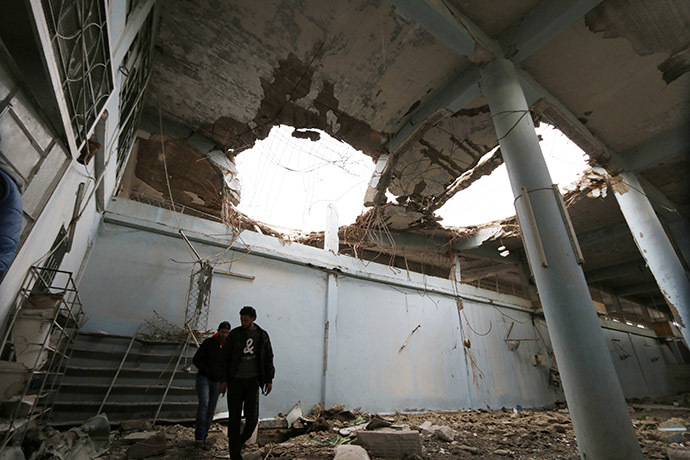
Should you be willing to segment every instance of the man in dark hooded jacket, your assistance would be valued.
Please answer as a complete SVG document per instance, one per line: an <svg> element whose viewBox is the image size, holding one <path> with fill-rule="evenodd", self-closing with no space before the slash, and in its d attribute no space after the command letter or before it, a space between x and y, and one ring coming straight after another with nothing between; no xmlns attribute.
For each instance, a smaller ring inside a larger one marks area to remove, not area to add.
<svg viewBox="0 0 690 460"><path fill-rule="evenodd" d="M211 337L204 340L193 357L193 363L198 369L196 380L196 387L199 400L196 419L195 432L195 444L205 450L209 450L206 440L209 428L213 418L216 405L220 391L220 382L225 379L222 372L223 366L222 349L232 325L227 321L222 321L218 327L218 331Z"/></svg>
<svg viewBox="0 0 690 460"><path fill-rule="evenodd" d="M229 416L228 435L230 460L242 460L241 451L243 445L252 435L258 421L259 405L259 388L265 396L271 392L275 369L273 363L273 353L268 333L255 323L256 315L255 309L250 306L245 306L240 311L241 326L231 330L223 350L225 357L223 361L223 381L220 387L221 395L228 389L228 404ZM245 427L240 434L241 414L244 409Z"/></svg>

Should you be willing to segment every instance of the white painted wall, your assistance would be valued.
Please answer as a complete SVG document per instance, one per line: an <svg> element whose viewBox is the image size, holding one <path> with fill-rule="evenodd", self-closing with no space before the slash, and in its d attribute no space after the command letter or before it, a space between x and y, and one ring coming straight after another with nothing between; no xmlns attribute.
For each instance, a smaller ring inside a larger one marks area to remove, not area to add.
<svg viewBox="0 0 690 460"><path fill-rule="evenodd" d="M549 333L542 319L532 320L526 300L415 273L407 272L298 244L284 244L275 238L243 231L231 250L227 248L234 240L226 226L119 198L112 200L98 234L79 289L90 317L85 330L130 334L156 311L175 324L183 321L193 255L177 232L182 227L202 257L216 260L218 269L253 276L253 280L216 274L213 279L209 326L213 330L222 319L237 325L239 308L251 304L258 310L258 323L269 331L274 347L277 373L273 393L261 402L262 417L286 411L300 399L305 409L325 399L328 404L342 403L376 413L407 409L440 409L526 407L549 405L564 395L549 383L549 366L534 366L530 362L531 355L544 354L551 364ZM623 380L640 380L642 367L648 379L658 382L648 393L668 393L668 379L664 367L670 356L657 360L641 359L637 366L617 368ZM611 337L633 338L635 346L654 356L663 349L648 337L606 329ZM324 378L325 332L327 318L334 318L335 324L329 329L327 374ZM511 339L539 338L521 343L517 350L511 350L504 339L512 322ZM466 337L471 342L468 350L462 343ZM631 387L629 396L635 396L638 389ZM217 410L226 410L223 399Z"/></svg>

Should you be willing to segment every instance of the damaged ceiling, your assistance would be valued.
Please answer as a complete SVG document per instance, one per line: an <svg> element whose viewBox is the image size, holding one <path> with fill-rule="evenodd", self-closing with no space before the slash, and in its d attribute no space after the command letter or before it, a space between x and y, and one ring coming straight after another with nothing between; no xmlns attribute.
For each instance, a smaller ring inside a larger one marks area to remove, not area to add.
<svg viewBox="0 0 690 460"><path fill-rule="evenodd" d="M441 231L433 212L458 192L502 163L500 150L479 165L480 158L498 144L487 105L479 85L479 69L494 57L498 45L519 68L520 79L535 120L555 125L589 155L593 166L603 166L613 176L625 168L637 172L662 195L676 217L688 219L687 163L690 104L690 2L679 0L522 0L428 0L419 2L367 0L349 2L218 0L166 0L155 45L156 55L146 98L147 111L190 128L233 157L266 137L274 125L282 124L301 129L320 129L364 152L374 160L384 159L376 187L368 202L392 230ZM615 231L625 224L613 197L587 200L570 208L578 232ZM586 272L641 259L630 240L620 254L590 249ZM217 209L218 192L201 181L179 184L195 195L201 188L216 196L183 198L202 200L208 209ZM395 194L397 203L386 203L385 191ZM190 169L187 173L201 178L205 173ZM513 246L521 243L504 238Z"/></svg>

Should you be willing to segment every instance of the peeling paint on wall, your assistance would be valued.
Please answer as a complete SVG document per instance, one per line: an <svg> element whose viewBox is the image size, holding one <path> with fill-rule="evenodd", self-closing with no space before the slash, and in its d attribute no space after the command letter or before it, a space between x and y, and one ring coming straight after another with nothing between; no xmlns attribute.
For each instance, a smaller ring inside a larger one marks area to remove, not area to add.
<svg viewBox="0 0 690 460"><path fill-rule="evenodd" d="M254 119L246 124L229 117L220 117L215 123L201 127L200 132L219 143L223 148L232 149L234 155L253 146L256 141L266 138L274 125L284 124L300 129L321 129L335 138L348 143L357 149L375 158L385 151L384 143L388 135L372 129L370 125L346 113L339 109L339 101L334 94L334 86L332 82L326 81L314 82L314 63L320 52L320 45L310 62L304 62L291 52L274 70L271 80L261 78L261 84L264 95ZM312 89L316 86L321 88L314 98Z"/></svg>
<svg viewBox="0 0 690 460"><path fill-rule="evenodd" d="M690 70L690 35L688 31L690 24L690 2L677 2L666 0L659 0L652 2L645 0L607 0L595 8L586 15L586 25L592 32L603 33L605 38L614 38L623 37L629 41L635 52L642 56L665 52L669 57L658 65L665 83L669 84Z"/></svg>

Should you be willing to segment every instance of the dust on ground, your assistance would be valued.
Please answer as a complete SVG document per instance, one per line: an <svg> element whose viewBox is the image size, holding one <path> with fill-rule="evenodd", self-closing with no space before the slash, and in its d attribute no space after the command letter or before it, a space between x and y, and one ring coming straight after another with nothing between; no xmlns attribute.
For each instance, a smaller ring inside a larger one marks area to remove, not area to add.
<svg viewBox="0 0 690 460"><path fill-rule="evenodd" d="M406 425L421 432L423 459L437 460L481 458L492 459L579 459L572 424L567 409L535 410L503 410L496 411L474 410L450 412L398 413L383 418L396 425ZM651 401L636 401L628 405L645 457L651 459L667 459L672 450L690 452L690 432L666 432L659 430L660 424L677 423L690 427L690 408ZM352 442L353 438L340 436L338 430L372 417L367 414L359 413L357 422L329 421L330 429L302 434L281 443L270 443L261 447L251 446L242 451L245 459L333 459L336 445ZM154 428L166 434L168 445L166 452L150 459L182 460L228 458L226 427L214 423L208 438L209 452L194 447L194 427L178 425L160 426ZM127 458L128 445L122 439L126 433L113 431L111 450L100 458L111 460L123 460ZM435 426L447 426L453 430L452 439L442 440L438 434L422 427L426 421Z"/></svg>

